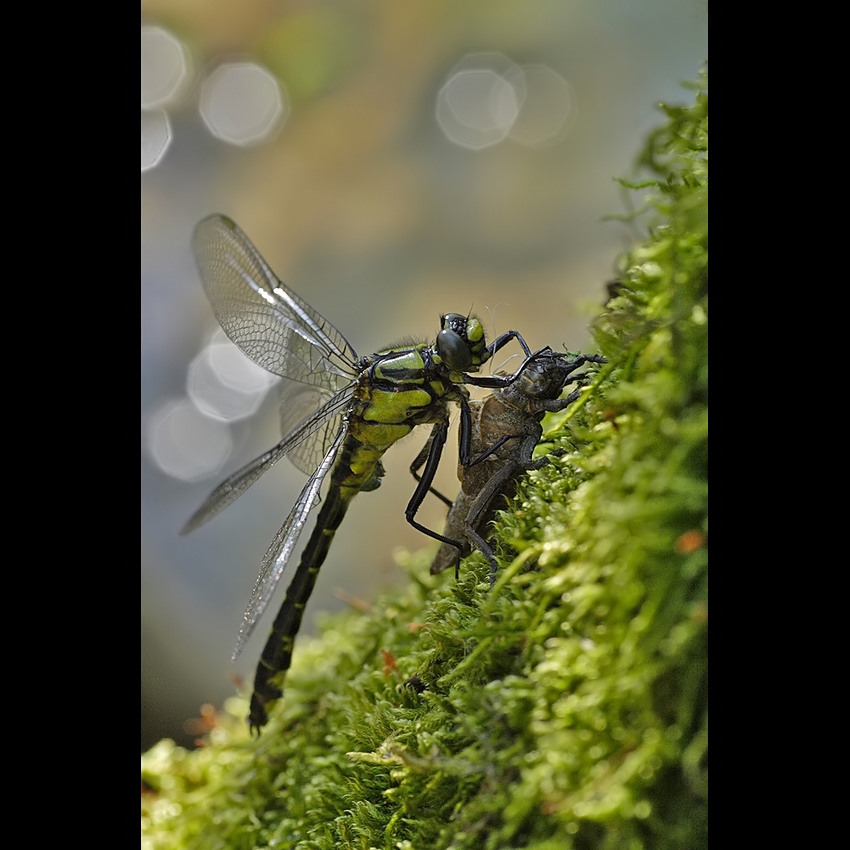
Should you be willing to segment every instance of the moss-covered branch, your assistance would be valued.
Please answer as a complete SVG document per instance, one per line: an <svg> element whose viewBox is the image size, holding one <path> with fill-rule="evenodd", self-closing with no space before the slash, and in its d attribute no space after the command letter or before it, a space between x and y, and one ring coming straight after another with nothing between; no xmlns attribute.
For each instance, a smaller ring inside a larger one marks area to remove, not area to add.
<svg viewBox="0 0 850 850"><path fill-rule="evenodd" d="M620 278L593 329L598 347L608 360L579 403L546 421L544 450L563 449L550 464L524 478L516 499L499 517L493 544L503 566L491 592L488 563L479 553L463 562L458 582L450 574L428 575L430 551L406 557L408 588L377 600L372 609L328 617L318 639L299 639L284 701L259 739L248 738L245 699L235 698L214 717L203 747L189 753L164 740L143 756L143 846L147 848L508 848L697 848L707 843L707 74L688 108L663 107L666 119L640 156L643 182L627 184L639 210L631 217L645 236L622 261Z"/></svg>

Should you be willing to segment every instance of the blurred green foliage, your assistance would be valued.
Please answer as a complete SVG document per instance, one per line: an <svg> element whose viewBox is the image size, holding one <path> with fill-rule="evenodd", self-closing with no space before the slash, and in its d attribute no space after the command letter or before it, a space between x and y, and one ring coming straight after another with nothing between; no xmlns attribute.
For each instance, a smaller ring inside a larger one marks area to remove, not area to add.
<svg viewBox="0 0 850 850"><path fill-rule="evenodd" d="M248 738L244 696L198 723L200 748L188 752L165 739L143 756L143 848L505 848L699 848L707 842L707 70L695 85L690 107L662 107L666 122L650 137L640 157L638 180L624 184L636 200L630 218L644 235L620 262L621 274L594 325L594 340L608 360L578 404L546 420L543 450L563 449L548 465L528 475L495 526L494 545L503 565L491 592L488 562L477 552L463 562L459 578L428 575L429 551L401 558L411 580L405 590L325 620L320 638L299 640L284 699L260 739Z"/></svg>

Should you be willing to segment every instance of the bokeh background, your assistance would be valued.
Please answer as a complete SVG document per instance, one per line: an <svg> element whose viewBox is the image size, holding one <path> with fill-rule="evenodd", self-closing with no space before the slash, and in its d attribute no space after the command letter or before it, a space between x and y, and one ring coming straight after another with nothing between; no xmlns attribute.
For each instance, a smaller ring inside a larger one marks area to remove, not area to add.
<svg viewBox="0 0 850 850"><path fill-rule="evenodd" d="M191 722L205 702L221 704L254 667L283 588L236 664L228 660L262 556L305 480L285 459L215 521L183 538L178 530L219 480L279 440L275 386L217 332L190 253L192 227L206 214L222 211L238 222L280 277L339 327L357 351L365 354L406 337L433 339L441 312L477 312L491 337L515 327L532 346L589 350L588 324L602 302L619 254L633 239L627 224L604 219L627 209L616 177L628 177L647 133L661 123L658 101L690 104L694 95L682 85L695 79L707 56L706 0L337 0L290 2L280 0L144 0L142 7L141 343L142 530L142 750L166 736L191 746ZM403 509L414 487L408 466L426 437L424 429L388 452L383 487L356 498L321 573L302 631L310 632L316 611L340 609L348 596L367 600L402 580L393 551L432 545L404 521ZM456 444L451 444L437 483L445 493L456 493ZM446 513L435 499L419 515L428 526L440 529Z"/></svg>

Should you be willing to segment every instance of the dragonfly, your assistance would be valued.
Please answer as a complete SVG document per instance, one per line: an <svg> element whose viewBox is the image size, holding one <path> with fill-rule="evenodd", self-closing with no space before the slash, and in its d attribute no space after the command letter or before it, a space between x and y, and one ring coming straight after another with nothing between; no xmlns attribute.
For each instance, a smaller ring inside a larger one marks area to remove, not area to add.
<svg viewBox="0 0 850 850"><path fill-rule="evenodd" d="M198 222L193 235L193 249L204 288L217 319L226 335L255 363L283 379L280 405L283 439L220 483L183 527L183 534L202 526L231 504L285 455L309 478L267 550L240 625L233 660L238 657L271 599L313 508L322 502L313 531L307 541L256 668L248 718L251 734L260 734L273 704L280 699L303 614L333 539L354 496L378 487L384 474L382 456L391 446L419 425L432 425L427 442L410 467L417 484L404 513L410 525L460 552L462 544L419 523L415 516L428 491L451 503L431 486L449 430L449 404L460 406L459 462L469 463L471 417L467 384L487 388L508 387L545 349L532 353L520 333L508 330L487 346L482 322L475 316L456 313L441 314L439 331L433 343L403 343L360 357L335 326L279 279L241 229L227 216L214 214ZM473 375L512 338L521 345L525 358L513 375ZM324 500L319 493L326 478L329 482Z"/></svg>
<svg viewBox="0 0 850 850"><path fill-rule="evenodd" d="M542 354L524 368L518 378L479 401L471 400L469 404L472 418L470 439L471 463L457 466L461 489L449 512L443 534L453 541L460 541L462 556L468 555L474 545L490 562L490 584L494 584L498 566L494 553L486 538L486 529L494 517L499 502L514 497L519 476L527 471L541 468L550 462L548 456L533 459L533 452L543 433L541 421L545 413L563 410L578 399L589 373L575 371L588 363L599 364L607 362L603 355L558 353L551 350ZM431 565L431 573L436 574L453 565L458 568L457 549L443 541ZM564 389L571 384L579 385L564 398L560 398Z"/></svg>

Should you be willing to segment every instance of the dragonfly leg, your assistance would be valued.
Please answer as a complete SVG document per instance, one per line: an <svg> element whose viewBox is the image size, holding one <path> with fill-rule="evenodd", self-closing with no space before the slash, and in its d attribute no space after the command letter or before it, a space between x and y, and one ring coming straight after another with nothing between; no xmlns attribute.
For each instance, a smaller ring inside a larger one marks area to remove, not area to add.
<svg viewBox="0 0 850 850"><path fill-rule="evenodd" d="M448 431L448 422L435 423L427 444L428 451L421 477L417 477L418 483L416 489L405 510L405 516L408 522L419 531L439 541L455 547L458 553L456 565L458 569L462 550L462 545L457 541L430 529L415 520L415 515L424 500L426 493L432 490L431 485L438 466L447 437Z"/></svg>
<svg viewBox="0 0 850 850"><path fill-rule="evenodd" d="M487 347L490 352L491 356L497 352L512 339L516 339L522 347L526 356L530 355L531 351L521 334L515 330L510 330L500 336Z"/></svg>
<svg viewBox="0 0 850 850"><path fill-rule="evenodd" d="M416 481L420 483L421 477L417 471L425 464L435 439L436 432L443 427L442 423L435 423L429 436L426 442L410 466L410 471ZM446 504L451 509L453 502L432 486L428 486L428 490Z"/></svg>
<svg viewBox="0 0 850 850"><path fill-rule="evenodd" d="M498 375L482 376L463 374L463 382L475 386L486 388L492 388L496 389L508 386L520 377L524 369L532 362L544 355L551 353L551 348L547 346L533 353L528 354L517 370L512 375Z"/></svg>

